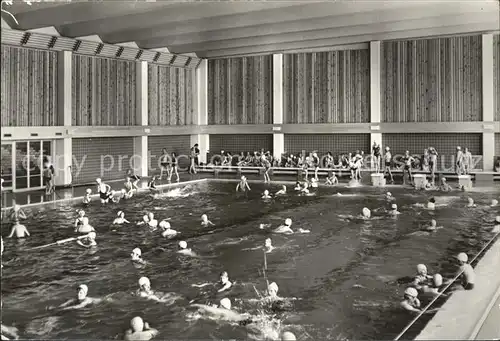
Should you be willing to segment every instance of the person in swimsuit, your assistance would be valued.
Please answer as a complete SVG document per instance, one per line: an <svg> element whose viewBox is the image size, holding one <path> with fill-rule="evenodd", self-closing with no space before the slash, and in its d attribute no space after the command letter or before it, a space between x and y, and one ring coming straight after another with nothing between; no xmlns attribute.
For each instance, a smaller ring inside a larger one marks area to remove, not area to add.
<svg viewBox="0 0 500 341"><path fill-rule="evenodd" d="M156 183L155 183L157 179L157 176L153 176L149 182L148 183L148 189L149 189L151 193L158 193L159 191L156 187Z"/></svg>
<svg viewBox="0 0 500 341"><path fill-rule="evenodd" d="M85 211L83 210L79 210L78 212L78 216L75 220L74 226L75 230L75 232L77 231L79 227L83 225L83 219L85 216Z"/></svg>
<svg viewBox="0 0 500 341"><path fill-rule="evenodd" d="M201 217L201 226L206 227L211 226L215 226L215 224L214 224L209 220L207 215L205 214L204 213Z"/></svg>
<svg viewBox="0 0 500 341"><path fill-rule="evenodd" d="M130 178L134 190L138 191L138 184L141 178L133 173L132 169L129 169L127 172L127 177Z"/></svg>
<svg viewBox="0 0 500 341"><path fill-rule="evenodd" d="M131 261L138 264L145 265L146 263L146 262L142 257L142 252L140 248L136 248L132 250L131 257Z"/></svg>
<svg viewBox="0 0 500 341"><path fill-rule="evenodd" d="M108 185L102 182L101 178L97 178L96 180L99 196L100 194L101 203L103 204L108 203L111 196L111 187Z"/></svg>
<svg viewBox="0 0 500 341"><path fill-rule="evenodd" d="M127 199L132 197L134 193L133 182L132 184L131 178L127 176L126 178L126 182L124 183L125 191L126 191L125 198L127 198Z"/></svg>
<svg viewBox="0 0 500 341"><path fill-rule="evenodd" d="M424 152L422 156L422 163L421 168L423 172L429 172L429 160L430 158L429 151L428 149L424 149Z"/></svg>
<svg viewBox="0 0 500 341"><path fill-rule="evenodd" d="M404 164L403 169L403 185L406 185L405 174L406 173L408 174L410 185L412 182L412 171L411 173L412 167L412 163L414 162L414 158L410 155L409 151L406 151L404 156L403 156L402 160Z"/></svg>
<svg viewBox="0 0 500 341"><path fill-rule="evenodd" d="M372 149L372 153L373 163L375 167L375 173L379 173L380 171L380 161L381 159L380 146L375 140Z"/></svg>
<svg viewBox="0 0 500 341"><path fill-rule="evenodd" d="M465 148L464 150L463 161L463 170L465 175L468 175L472 169L473 165L473 158L468 148Z"/></svg>
<svg viewBox="0 0 500 341"><path fill-rule="evenodd" d="M431 173L431 185L434 186L435 186L435 174L437 166L437 158L438 154L435 148L433 147L429 147L429 169Z"/></svg>
<svg viewBox="0 0 500 341"><path fill-rule="evenodd" d="M137 316L132 319L130 323L131 328L126 331L124 336L124 340L129 341L150 340L160 333L155 329L150 327L148 323L143 321L142 317Z"/></svg>
<svg viewBox="0 0 500 341"><path fill-rule="evenodd" d="M456 174L460 176L463 172L463 157L464 155L462 151L460 146L457 146L456 149L457 150L456 155Z"/></svg>
<svg viewBox="0 0 500 341"><path fill-rule="evenodd" d="M261 158L261 164L263 165L264 169L264 182L266 183L270 182L270 178L269 171L271 168L271 164L268 158L269 158L269 155L267 154L263 154Z"/></svg>
<svg viewBox="0 0 500 341"><path fill-rule="evenodd" d="M318 156L316 151L315 150L312 154L312 158L311 162L313 167L314 167L314 179L318 180L318 173L320 166L320 160Z"/></svg>
<svg viewBox="0 0 500 341"><path fill-rule="evenodd" d="M384 161L385 168L384 169L384 178L386 174L388 171L388 173L390 177L392 185L394 182L393 176L391 171L392 161L392 155L390 151L390 147L386 146L388 147L385 147Z"/></svg>
<svg viewBox="0 0 500 341"><path fill-rule="evenodd" d="M53 165L47 160L47 161L48 162L44 163L43 177L43 181L46 187L46 190L45 194L48 195L52 194L54 190L54 182L53 180L55 171Z"/></svg>
<svg viewBox="0 0 500 341"><path fill-rule="evenodd" d="M97 246L97 244L95 240L96 238L96 234L95 232L91 232L87 235L89 236L84 240L85 242L78 240L77 243L78 244L83 247L87 248L91 248Z"/></svg>
<svg viewBox="0 0 500 341"><path fill-rule="evenodd" d="M453 289L458 289L461 287L466 290L471 290L474 288L475 280L475 273L473 268L468 262L468 257L466 253L461 253L456 256L459 266L456 276L460 275L460 284ZM450 280L445 284L449 284L452 280Z"/></svg>
<svg viewBox="0 0 500 341"><path fill-rule="evenodd" d="M334 166L334 159L331 152L329 151L326 156L324 160L325 166L327 168L333 168Z"/></svg>
<svg viewBox="0 0 500 341"><path fill-rule="evenodd" d="M242 176L241 179L241 181L237 184L236 189L237 192L246 192L251 190L247 181L246 177L244 176Z"/></svg>
<svg viewBox="0 0 500 341"><path fill-rule="evenodd" d="M119 211L117 214L117 218L114 219L113 224L114 225L120 225L126 223L131 223L126 219L125 218L125 213L123 211Z"/></svg>
<svg viewBox="0 0 500 341"><path fill-rule="evenodd" d="M170 156L165 148L163 149L162 150L162 154L160 157L160 173L159 180L161 180L163 176L164 172L167 172L167 176L170 172L170 160L171 162Z"/></svg>
<svg viewBox="0 0 500 341"><path fill-rule="evenodd" d="M97 304L103 301L102 299L89 297L87 295L89 289L87 285L83 284L78 286L77 293L77 298L71 299L57 307L63 310L71 310L80 309L92 304Z"/></svg>
<svg viewBox="0 0 500 341"><path fill-rule="evenodd" d="M168 180L171 181L172 175L175 174L176 176L176 182L179 182L178 163L177 155L174 151L171 155L172 166L171 169Z"/></svg>
<svg viewBox="0 0 500 341"><path fill-rule="evenodd" d="M417 267L417 275L416 275L412 284L417 290L421 290L424 286L428 285L429 281L433 278L432 276L428 274L427 268L425 264L418 264Z"/></svg>
<svg viewBox="0 0 500 341"><path fill-rule="evenodd" d="M91 200L92 189L88 188L86 189L86 193L83 199L83 204L87 205L90 204Z"/></svg>
<svg viewBox="0 0 500 341"><path fill-rule="evenodd" d="M189 173L191 174L195 174L197 173L196 169L198 156L199 154L198 144L195 144L190 150L190 162Z"/></svg>
<svg viewBox="0 0 500 341"><path fill-rule="evenodd" d="M26 214L22 210L20 205L16 204L15 204L9 216L9 217L13 224L11 232L7 238L12 238L14 234L15 234L17 238L25 238L26 236L30 236L29 232L25 226L21 224L20 223L20 219L27 219L27 218Z"/></svg>

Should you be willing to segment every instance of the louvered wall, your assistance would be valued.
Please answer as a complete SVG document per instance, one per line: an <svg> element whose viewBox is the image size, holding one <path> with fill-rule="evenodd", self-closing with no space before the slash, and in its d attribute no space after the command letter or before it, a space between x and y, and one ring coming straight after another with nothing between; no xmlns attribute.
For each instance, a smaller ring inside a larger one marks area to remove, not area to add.
<svg viewBox="0 0 500 341"><path fill-rule="evenodd" d="M148 97L149 125L171 126L182 125L193 125L194 103L196 92L195 70L155 65L148 65Z"/></svg>
<svg viewBox="0 0 500 341"><path fill-rule="evenodd" d="M57 111L57 53L52 51L32 49L1 45L1 126L59 126Z"/></svg>
<svg viewBox="0 0 500 341"><path fill-rule="evenodd" d="M137 124L136 111L136 62L96 57L74 54L72 72L72 107L73 111L72 122L74 126L125 126Z"/></svg>
<svg viewBox="0 0 500 341"><path fill-rule="evenodd" d="M132 168L133 165L131 159L134 154L134 148L133 137L114 137L110 138L81 138L73 139L72 144L72 184L84 184L95 183L95 179L99 177L105 180L111 180L124 179L127 170ZM121 184L112 186L116 189L122 188Z"/></svg>
<svg viewBox="0 0 500 341"><path fill-rule="evenodd" d="M303 151L307 152L317 151L319 155L324 155L328 152L332 152L334 156L344 153L356 152L356 150L363 151L368 154L370 150L370 134L285 134L284 139L284 145L285 153L288 153L297 155Z"/></svg>
<svg viewBox="0 0 500 341"><path fill-rule="evenodd" d="M493 52L494 62L494 121L500 121L500 35L496 34L498 35L494 35L494 48Z"/></svg>
<svg viewBox="0 0 500 341"><path fill-rule="evenodd" d="M159 174L160 170L159 160L162 153L162 149L165 148L170 155L173 151L178 155L179 169L180 171L188 168L190 163L189 159L191 144L190 135L174 135L170 136L148 136L148 148L150 160L150 169L149 171L150 175L155 174Z"/></svg>
<svg viewBox="0 0 500 341"><path fill-rule="evenodd" d="M360 50L336 51L313 53L287 54L283 55L283 101L284 123L294 124L307 123L360 123L369 122L370 116L370 55L368 49Z"/></svg>
<svg viewBox="0 0 500 341"><path fill-rule="evenodd" d="M243 135L223 134L212 134L210 137L210 143L209 154L212 155L220 154L221 151L229 152L234 155L240 154L242 152L254 152L263 150L273 152L273 134L247 134Z"/></svg>
<svg viewBox="0 0 500 341"><path fill-rule="evenodd" d="M381 110L383 122L441 122L482 121L482 41L481 35L434 39L384 42L382 51L381 74Z"/></svg>
<svg viewBox="0 0 500 341"><path fill-rule="evenodd" d="M208 60L208 124L213 125L236 124L272 124L272 96L273 90L272 85L273 79L272 74L272 55Z"/></svg>

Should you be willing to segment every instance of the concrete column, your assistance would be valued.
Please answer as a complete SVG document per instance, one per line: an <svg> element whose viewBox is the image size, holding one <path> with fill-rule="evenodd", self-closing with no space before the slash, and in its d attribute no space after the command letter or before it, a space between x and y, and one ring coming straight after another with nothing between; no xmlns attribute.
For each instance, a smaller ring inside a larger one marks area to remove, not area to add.
<svg viewBox="0 0 500 341"><path fill-rule="evenodd" d="M57 72L58 82L57 87L58 109L58 125L62 125L69 128L72 124L72 51L60 51L58 54L58 63ZM72 184L72 139L69 138L55 140L55 158L53 162L56 172L54 181L56 186L64 186Z"/></svg>
<svg viewBox="0 0 500 341"><path fill-rule="evenodd" d="M137 84L136 89L136 113L137 125L146 127L148 124L148 63L145 61L137 62L136 75ZM148 135L144 136L140 136L134 137L134 154L132 162L135 174L143 177L148 175L149 162L148 143ZM149 129L145 128L145 132L147 133Z"/></svg>
<svg viewBox="0 0 500 341"><path fill-rule="evenodd" d="M280 125L284 123L283 110L283 54L274 54L273 57L273 125ZM280 126L274 128L275 133L273 133L273 154L275 158L281 159L282 154L285 152L284 147L284 134L277 132L281 130Z"/></svg>
<svg viewBox="0 0 500 341"><path fill-rule="evenodd" d="M204 126L208 125L208 60L203 59L196 70L196 85L197 89L196 94L197 94L196 107L197 109L193 123L198 126ZM197 143L200 149L199 162L206 164L207 162L207 156L209 152L210 140L210 136L207 134L197 134L195 135L191 135L191 147Z"/></svg>
<svg viewBox="0 0 500 341"><path fill-rule="evenodd" d="M482 125L484 130L483 135L483 170L488 171L493 171L495 151L495 137L493 124L494 118L494 83L493 76L494 72L493 51L494 47L492 34L482 34L482 76L483 122L486 122Z"/></svg>
<svg viewBox="0 0 500 341"><path fill-rule="evenodd" d="M380 145L382 145L382 133L379 132L381 119L381 104L380 106L381 98L381 41L372 41L370 44L370 121L371 125L370 144L371 147L375 141ZM371 150L365 152L371 155ZM374 168L373 161L370 168Z"/></svg>
<svg viewBox="0 0 500 341"><path fill-rule="evenodd" d="M282 155L285 151L284 146L284 134L282 133L274 133L273 136L273 156L279 160L280 160Z"/></svg>

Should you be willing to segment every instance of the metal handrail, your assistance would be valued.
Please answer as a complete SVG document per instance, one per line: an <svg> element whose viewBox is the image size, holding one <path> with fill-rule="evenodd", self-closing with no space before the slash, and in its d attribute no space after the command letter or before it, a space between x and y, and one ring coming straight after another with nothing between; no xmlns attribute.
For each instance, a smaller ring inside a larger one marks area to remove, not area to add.
<svg viewBox="0 0 500 341"><path fill-rule="evenodd" d="M429 302L424 308L406 327L392 340L397 341L408 331L408 330L430 307L446 290L462 275L463 271L463 270L455 276L452 281L449 282L442 291L439 292L437 296L433 297L435 298ZM475 256L470 262L471 263L483 252L500 233L500 231L493 236L490 240Z"/></svg>

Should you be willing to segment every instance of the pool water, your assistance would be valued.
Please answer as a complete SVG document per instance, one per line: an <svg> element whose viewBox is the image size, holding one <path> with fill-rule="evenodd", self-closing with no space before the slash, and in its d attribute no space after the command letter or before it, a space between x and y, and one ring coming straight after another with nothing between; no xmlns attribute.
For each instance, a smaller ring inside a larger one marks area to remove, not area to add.
<svg viewBox="0 0 500 341"><path fill-rule="evenodd" d="M265 203L260 197L263 190L278 191L279 185L251 184L252 190L247 197L234 194L236 183L209 181L171 190L156 198L143 194L119 203L102 206L96 201L85 210L98 235L96 251L86 250L73 243L30 251L29 248L73 236L73 223L79 206L49 206L26 209L30 217L25 223L32 237L24 241L5 240L2 277L3 323L20 328L22 338L121 339L132 317L139 315L160 331L159 339L263 339L266 335L248 327L200 319L190 319L189 301L217 303L223 297L231 298L236 309L255 314L258 308L247 301L257 297L253 285L260 291L265 291L266 282L262 272L264 257L262 251L252 249L264 244L266 238L271 237L277 249L267 255L267 278L278 283L281 297L296 297L291 310L276 315L284 329L292 331L302 339L391 339L414 317L398 308L407 277L413 276L418 263L426 263L430 273L438 272L449 278L456 271L451 257L461 251L474 256L492 236L484 227L484 220L493 220L499 209L481 207L499 195L500 191L476 193L436 194L438 204L443 203L434 213L415 207L414 203L425 203L431 193L391 188L402 214L395 219L373 211L375 219L365 222L344 220L339 215L358 215L364 206L373 210L390 206L383 197L384 191L376 188L318 188L316 196L298 196L294 193ZM90 297L110 297L114 300L79 310L55 313L46 310L48 306L56 306L75 296L77 285L88 284ZM142 276L150 277L153 290L175 293L183 297L171 305L146 301L131 294L138 288L137 280ZM147 210L154 212L157 219L171 218L172 228L181 231L181 236L170 240L135 224ZM215 294L209 290L195 288L190 285L216 281L224 269L237 284L227 294ZM311 233L290 236L276 235L258 228L260 222L277 226L289 217L293 220L293 228L311 229ZM430 235L411 234L434 218L445 228ZM150 264L140 269L130 262L130 253L134 247L142 248L143 256ZM178 240L186 240L200 258L190 258L176 253ZM111 223L120 209L132 224L113 227ZM426 315L404 338L415 336L430 316ZM206 214L216 226L207 228L200 226L201 214ZM466 196L472 196L480 208L466 209ZM2 224L2 236L6 236L10 227ZM423 305L431 300L423 297Z"/></svg>

